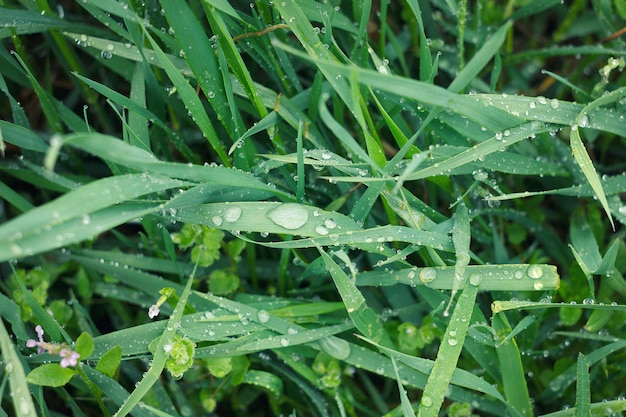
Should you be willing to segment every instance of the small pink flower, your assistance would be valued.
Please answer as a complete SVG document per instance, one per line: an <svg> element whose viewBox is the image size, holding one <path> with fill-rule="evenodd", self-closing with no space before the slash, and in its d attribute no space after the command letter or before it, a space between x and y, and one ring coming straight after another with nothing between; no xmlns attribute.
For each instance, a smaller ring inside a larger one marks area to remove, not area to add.
<svg viewBox="0 0 626 417"><path fill-rule="evenodd" d="M37 334L39 340L30 339L26 341L26 346L30 348L37 346L38 348L38 353L43 353L47 350L44 347L45 343L46 343L43 339L44 330L43 329L40 325L35 326L35 330Z"/></svg>
<svg viewBox="0 0 626 417"><path fill-rule="evenodd" d="M60 362L61 367L66 367L75 366L77 365L77 361L80 357L80 354L71 350L72 349L63 348L59 351L59 355L63 358Z"/></svg>
<svg viewBox="0 0 626 417"><path fill-rule="evenodd" d="M57 354L61 357L60 366L66 368L64 367L76 366L81 355L68 348L65 343L61 344L46 342L43 338L44 332L41 326L37 325L35 329L39 340L31 339L27 340L26 347L30 348L37 347L40 354L46 352L53 354Z"/></svg>

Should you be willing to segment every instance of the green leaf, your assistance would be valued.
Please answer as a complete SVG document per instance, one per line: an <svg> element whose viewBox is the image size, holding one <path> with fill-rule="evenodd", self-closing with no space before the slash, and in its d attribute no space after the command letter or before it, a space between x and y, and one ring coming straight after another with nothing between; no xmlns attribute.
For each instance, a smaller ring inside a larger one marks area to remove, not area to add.
<svg viewBox="0 0 626 417"><path fill-rule="evenodd" d="M75 351L80 354L80 358L84 360L90 356L94 350L94 343L92 337L87 333L83 331L76 341L75 347Z"/></svg>
<svg viewBox="0 0 626 417"><path fill-rule="evenodd" d="M240 285L240 281L239 277L235 274L227 270L221 269L212 272L209 277L209 291L216 295L221 296L227 295L233 293L238 289Z"/></svg>
<svg viewBox="0 0 626 417"><path fill-rule="evenodd" d="M114 346L102 355L96 366L96 370L112 378L116 373L121 363L122 352L122 348L119 346Z"/></svg>
<svg viewBox="0 0 626 417"><path fill-rule="evenodd" d="M230 357L219 357L215 358L209 358L203 359L210 373L217 378L223 378L227 376L233 369L232 362Z"/></svg>
<svg viewBox="0 0 626 417"><path fill-rule="evenodd" d="M36 368L27 375L26 379L29 383L37 385L53 387L60 387L66 385L77 372L75 369L61 367L59 364L45 364Z"/></svg>

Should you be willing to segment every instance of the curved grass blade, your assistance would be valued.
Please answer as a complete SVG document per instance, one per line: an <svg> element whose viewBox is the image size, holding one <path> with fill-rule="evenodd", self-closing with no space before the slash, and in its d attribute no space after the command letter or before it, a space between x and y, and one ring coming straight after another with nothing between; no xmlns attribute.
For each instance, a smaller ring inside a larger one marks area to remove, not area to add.
<svg viewBox="0 0 626 417"><path fill-rule="evenodd" d="M324 251L320 248L318 248L331 275L338 291L344 303L349 316L357 329L365 336L369 339L386 346L392 346L391 340L375 312L367 305L364 297L347 275L332 258Z"/></svg>
<svg viewBox="0 0 626 417"><path fill-rule="evenodd" d="M177 304L156 346L151 366L134 390L114 415L114 417L122 417L130 413L158 380L166 362L167 356L164 346L170 343L176 333L184 312L184 309L191 291L194 275L192 274L189 278Z"/></svg>
<svg viewBox="0 0 626 417"><path fill-rule="evenodd" d="M576 124L571 126L570 139L570 143L573 155L583 173L601 204L604 210L607 215L613 229L615 231L615 226L608 202L599 177L593 166L593 164L582 142L579 132L578 125Z"/></svg>
<svg viewBox="0 0 626 417"><path fill-rule="evenodd" d="M161 177L147 177L139 175L130 175L102 179L79 188L64 195L49 203L31 210L0 226L0 260L19 258L75 243L95 236L113 227L157 210L161 204L156 202L118 204L149 193L184 186L184 182Z"/></svg>

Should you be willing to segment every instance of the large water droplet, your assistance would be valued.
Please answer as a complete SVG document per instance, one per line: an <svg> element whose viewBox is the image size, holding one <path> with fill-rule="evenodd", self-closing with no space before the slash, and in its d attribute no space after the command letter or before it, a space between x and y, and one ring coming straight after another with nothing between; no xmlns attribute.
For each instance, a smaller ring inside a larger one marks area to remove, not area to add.
<svg viewBox="0 0 626 417"><path fill-rule="evenodd" d="M285 347L289 346L290 342L288 338L284 337L280 339L280 342L281 346Z"/></svg>
<svg viewBox="0 0 626 417"><path fill-rule="evenodd" d="M269 211L267 215L270 220L276 224L290 230L298 229L306 223L308 219L308 210L300 205L295 203L285 203Z"/></svg>
<svg viewBox="0 0 626 417"><path fill-rule="evenodd" d="M219 226L223 223L223 219L219 216L213 216L212 218L212 222L215 226Z"/></svg>
<svg viewBox="0 0 626 417"><path fill-rule="evenodd" d="M348 358L350 354L350 346L348 342L340 338L336 337L328 337L323 339L319 340L319 344L324 351L333 357L340 360L344 360Z"/></svg>
<svg viewBox="0 0 626 417"><path fill-rule="evenodd" d="M237 221L240 217L242 213L242 209L240 207L234 206L226 209L224 213L224 219L229 222L233 222Z"/></svg>
<svg viewBox="0 0 626 417"><path fill-rule="evenodd" d="M260 323L266 323L268 322L270 318L270 314L265 310L259 310L257 313L257 317Z"/></svg>
<svg viewBox="0 0 626 417"><path fill-rule="evenodd" d="M532 265L528 267L527 274L530 278L534 279L538 279L541 278L543 274L543 270L541 266L537 265Z"/></svg>
<svg viewBox="0 0 626 417"><path fill-rule="evenodd" d="M433 281L436 277L437 272L434 268L430 267L426 267L421 270L419 274L420 281L423 283L428 283Z"/></svg>
<svg viewBox="0 0 626 417"><path fill-rule="evenodd" d="M482 275L478 273L474 273L470 275L469 280L470 284L474 286L479 286L482 280Z"/></svg>
<svg viewBox="0 0 626 417"><path fill-rule="evenodd" d="M431 407L432 405L432 399L428 396L423 396L421 399L421 405L423 405L425 407Z"/></svg>

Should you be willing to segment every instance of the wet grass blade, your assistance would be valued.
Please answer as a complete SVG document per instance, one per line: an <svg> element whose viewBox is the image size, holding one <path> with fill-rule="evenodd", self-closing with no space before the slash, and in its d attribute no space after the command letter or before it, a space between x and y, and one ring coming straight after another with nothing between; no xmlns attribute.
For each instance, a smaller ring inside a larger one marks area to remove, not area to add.
<svg viewBox="0 0 626 417"><path fill-rule="evenodd" d="M579 128L576 124L571 126L570 140L570 144L573 156L575 159L605 211L614 230L615 228L610 208L599 177L587 152L584 146L579 133Z"/></svg>
<svg viewBox="0 0 626 417"><path fill-rule="evenodd" d="M520 352L515 339L508 337L512 330L503 312L493 315L492 322L492 326L498 336L498 341L496 345L496 350L501 371L504 391L507 403L522 416L530 417L534 415L525 379L525 373L522 365Z"/></svg>
<svg viewBox="0 0 626 417"><path fill-rule="evenodd" d="M367 338L386 346L391 346L391 342L387 334L375 312L367 305L364 297L347 275L327 253L320 248L318 248L331 275L348 313L356 328Z"/></svg>
<svg viewBox="0 0 626 417"><path fill-rule="evenodd" d="M178 94L205 137L224 165L228 167L231 163L223 144L219 141L218 136L199 98L196 94L194 89L161 49L157 43L146 29L145 34L153 48L156 58L160 63L177 90Z"/></svg>
<svg viewBox="0 0 626 417"><path fill-rule="evenodd" d="M583 417L591 415L591 398L589 372L586 356L579 352L577 363L577 376L576 399L576 412L575 417Z"/></svg>
<svg viewBox="0 0 626 417"><path fill-rule="evenodd" d="M438 416L449 384L457 364L466 337L473 308L480 283L479 279L475 276L469 278L470 285L466 285L461 294L455 307L441 342L436 359L421 398L418 413L418 417L434 417Z"/></svg>

